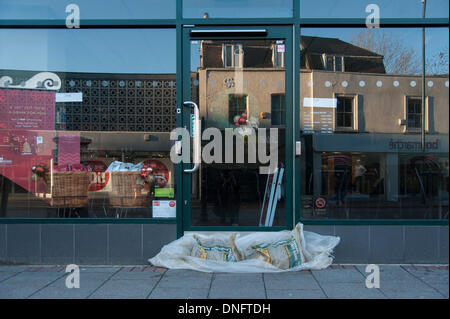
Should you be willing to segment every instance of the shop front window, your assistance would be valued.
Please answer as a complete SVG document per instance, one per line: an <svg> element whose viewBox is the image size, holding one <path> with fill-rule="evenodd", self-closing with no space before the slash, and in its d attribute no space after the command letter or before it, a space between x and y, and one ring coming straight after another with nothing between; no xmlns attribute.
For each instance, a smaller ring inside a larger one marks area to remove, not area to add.
<svg viewBox="0 0 450 319"><path fill-rule="evenodd" d="M339 29L303 28L300 40L301 67L300 74L300 135L304 145L304 154L300 161L301 199L301 219L448 219L448 153L449 115L448 40L442 43L439 39L448 38L448 29L440 28L426 29L425 97L425 112L422 112L422 90L421 29L413 28L397 29L381 28L374 30L351 28ZM326 56L326 66L331 65L333 55L344 57L345 65L343 71L322 66L320 56Z"/></svg>
<svg viewBox="0 0 450 319"><path fill-rule="evenodd" d="M175 30L165 29L137 30L79 30L75 33L65 30L39 30L13 29L0 32L0 130L0 173L1 203L0 216L8 218L156 218L175 217L175 170L169 154L171 145L169 134L176 124ZM160 45L166 47L166 52L154 49Z"/></svg>

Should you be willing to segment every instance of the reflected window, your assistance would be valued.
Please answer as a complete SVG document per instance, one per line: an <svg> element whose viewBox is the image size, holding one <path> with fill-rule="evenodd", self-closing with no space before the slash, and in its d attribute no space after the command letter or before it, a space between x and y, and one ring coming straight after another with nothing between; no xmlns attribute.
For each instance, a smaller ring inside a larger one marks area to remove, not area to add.
<svg viewBox="0 0 450 319"><path fill-rule="evenodd" d="M284 48L285 48L284 44L274 44L272 50L272 55L273 67L284 67L284 61L285 53Z"/></svg>
<svg viewBox="0 0 450 319"><path fill-rule="evenodd" d="M229 118L229 122L232 123L240 125L241 124L245 124L245 121L244 123L240 123L239 121L244 122L247 115L247 95L240 95L230 94L229 97L228 102Z"/></svg>
<svg viewBox="0 0 450 319"><path fill-rule="evenodd" d="M225 44L223 47L223 61L224 67L234 67L241 68L243 67L244 55L242 44Z"/></svg>
<svg viewBox="0 0 450 319"><path fill-rule="evenodd" d="M407 130L416 129L421 129L421 124L422 114L421 107L422 101L420 98L416 98L408 97L407 100L407 115L406 113L407 119Z"/></svg>
<svg viewBox="0 0 450 319"><path fill-rule="evenodd" d="M352 96L337 96L336 121L336 126L335 124L336 129L354 129L354 102L355 98Z"/></svg>
<svg viewBox="0 0 450 319"><path fill-rule="evenodd" d="M329 56L324 54L323 57L324 65L324 69L330 71L344 72L344 57L340 56Z"/></svg>
<svg viewBox="0 0 450 319"><path fill-rule="evenodd" d="M285 117L285 112L286 108L285 103L285 95L283 94L272 94L271 99L271 121L272 125L284 125L286 124Z"/></svg>

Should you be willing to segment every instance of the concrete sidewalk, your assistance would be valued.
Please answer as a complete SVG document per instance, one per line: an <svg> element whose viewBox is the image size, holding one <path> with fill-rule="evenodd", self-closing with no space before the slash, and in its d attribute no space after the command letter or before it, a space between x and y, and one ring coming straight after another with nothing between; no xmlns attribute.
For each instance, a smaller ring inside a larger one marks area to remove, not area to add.
<svg viewBox="0 0 450 319"><path fill-rule="evenodd" d="M268 273L237 274L223 273L205 273L188 270L170 270L149 266L80 266L80 288L67 289L65 285L66 277L65 266L0 266L0 298L77 299L91 298L132 299L148 298L153 299L267 299L304 299L337 298L365 299L370 298L402 298L449 299L449 265L380 265L380 288L366 289L366 265L333 265L324 270L281 273L276 274Z"/></svg>

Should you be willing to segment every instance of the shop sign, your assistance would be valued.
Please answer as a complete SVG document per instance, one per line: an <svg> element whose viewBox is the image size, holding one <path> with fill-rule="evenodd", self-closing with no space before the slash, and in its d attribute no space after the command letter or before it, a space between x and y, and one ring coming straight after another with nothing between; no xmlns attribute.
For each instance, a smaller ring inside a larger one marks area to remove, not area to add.
<svg viewBox="0 0 450 319"><path fill-rule="evenodd" d="M407 141L398 140L394 141L395 140L391 139L389 141L389 146L388 146L390 150L398 150L402 151L407 150L411 151L412 150L421 150L422 146L421 142L417 142ZM425 142L425 149L430 150L438 150L440 142L439 139L434 139L436 140L432 141Z"/></svg>
<svg viewBox="0 0 450 319"><path fill-rule="evenodd" d="M322 197L317 197L314 202L315 214L320 215L326 215L326 210L327 202L326 198Z"/></svg>

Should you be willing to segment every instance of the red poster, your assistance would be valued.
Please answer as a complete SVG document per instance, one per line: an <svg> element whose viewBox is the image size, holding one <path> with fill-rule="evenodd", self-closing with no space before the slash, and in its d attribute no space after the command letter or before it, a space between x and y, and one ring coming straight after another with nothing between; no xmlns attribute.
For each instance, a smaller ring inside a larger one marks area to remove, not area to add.
<svg viewBox="0 0 450 319"><path fill-rule="evenodd" d="M33 173L31 169L33 166L40 165L50 168L53 151L55 147L54 140L55 134L54 130L55 108L55 92L47 91L17 90L9 89L0 89L0 174L6 177L30 192L35 193L46 192L47 187L42 178L34 180L31 177Z"/></svg>
<svg viewBox="0 0 450 319"><path fill-rule="evenodd" d="M8 129L41 130L54 130L55 126L55 92L49 91L26 90L6 89L0 89L0 112L1 116L0 121L0 127Z"/></svg>

